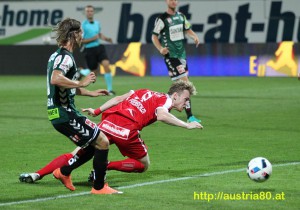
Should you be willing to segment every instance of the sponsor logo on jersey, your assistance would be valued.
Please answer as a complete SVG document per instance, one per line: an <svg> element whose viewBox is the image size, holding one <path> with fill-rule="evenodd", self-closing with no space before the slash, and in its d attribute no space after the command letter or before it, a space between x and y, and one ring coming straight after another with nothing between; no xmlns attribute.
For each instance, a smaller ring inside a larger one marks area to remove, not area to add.
<svg viewBox="0 0 300 210"><path fill-rule="evenodd" d="M56 69L58 64L61 62L62 56L60 55L56 57L53 65L53 69Z"/></svg>
<svg viewBox="0 0 300 210"><path fill-rule="evenodd" d="M130 131L129 129L116 125L110 121L104 120L99 127L100 127L101 130L106 132L112 135L113 136L117 137L124 140L128 140L129 135Z"/></svg>
<svg viewBox="0 0 300 210"><path fill-rule="evenodd" d="M69 68L68 65L62 64L58 66L60 67L59 68L65 72L66 74Z"/></svg>
<svg viewBox="0 0 300 210"><path fill-rule="evenodd" d="M146 113L146 110L141 102L135 99L130 99L129 102L131 104L137 108L142 114Z"/></svg>
<svg viewBox="0 0 300 210"><path fill-rule="evenodd" d="M70 57L71 56L66 55L63 60L62 63L63 64L67 65L69 63Z"/></svg>
<svg viewBox="0 0 300 210"><path fill-rule="evenodd" d="M64 58L62 62L59 66L60 70L61 68L66 74L67 72L70 68L71 66L72 68L72 62L73 64L72 58L71 60L70 56L66 55L65 57L64 55Z"/></svg>
<svg viewBox="0 0 300 210"><path fill-rule="evenodd" d="M180 25L176 25L172 26L169 28L170 38L172 41L176 41L184 39L183 30L183 26L181 23Z"/></svg>

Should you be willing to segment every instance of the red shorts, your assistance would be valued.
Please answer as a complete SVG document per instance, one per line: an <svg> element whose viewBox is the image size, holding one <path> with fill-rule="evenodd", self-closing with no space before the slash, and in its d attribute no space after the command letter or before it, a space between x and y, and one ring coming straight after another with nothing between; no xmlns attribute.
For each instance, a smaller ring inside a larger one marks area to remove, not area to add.
<svg viewBox="0 0 300 210"><path fill-rule="evenodd" d="M106 134L111 144L115 144L119 149L122 155L131 158L136 159L140 159L147 155L147 147L144 142L140 137L139 132L136 128L136 126L134 122L126 118L119 115L114 115L112 114L102 119L102 122L98 124L98 126L102 132Z"/></svg>

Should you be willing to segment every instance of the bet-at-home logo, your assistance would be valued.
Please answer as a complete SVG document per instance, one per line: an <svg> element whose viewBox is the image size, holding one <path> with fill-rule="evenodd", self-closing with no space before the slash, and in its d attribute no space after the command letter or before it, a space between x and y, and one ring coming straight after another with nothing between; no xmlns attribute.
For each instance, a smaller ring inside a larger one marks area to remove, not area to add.
<svg viewBox="0 0 300 210"><path fill-rule="evenodd" d="M250 11L250 4L254 4L253 1L243 4L236 1L237 10L235 14L230 14L223 11L211 14L207 16L206 22L199 22L206 19L204 17L197 23L192 23L192 28L196 33L204 35L204 43L218 42L225 43L233 42L236 43L248 43L251 36L261 34L264 38L263 42L278 42L277 37L279 37L279 41L286 40L291 40L295 39L294 34L294 30L298 25L298 30L296 39L300 42L300 19L293 11L283 11L283 2L287 4L287 1L274 1L270 2L270 11L266 11L267 21L263 20L256 22L251 21L255 15L255 11ZM152 43L151 38L154 25L156 19L161 13L161 12L150 15L147 21L142 13L134 12L130 11L133 3L122 3L117 41L120 43L139 42L142 38L142 34L146 34L145 39L147 43ZM179 11L186 15L187 20L191 20L193 14L190 13L190 3L179 7ZM283 24L283 31L279 30L279 24ZM143 33L144 28L146 28L146 32ZM146 22L147 27L143 27Z"/></svg>
<svg viewBox="0 0 300 210"><path fill-rule="evenodd" d="M192 22L191 27L199 36L203 38L202 43L209 43L216 42L223 43L243 43L254 42L259 39L259 42L274 42L289 41L300 42L300 22L299 15L295 14L300 10L296 6L293 11L285 9L285 5L289 5L289 1L278 0L274 1L269 0L265 1L266 8L265 15L265 19L259 20L255 20L258 11L255 8L257 1L248 1L227 1L234 7L232 14L225 10L216 12L213 8L213 2L219 1L210 1L209 13L205 16L195 20L194 15L190 10L195 5L202 5L197 1L191 1L190 3L182 2L178 9L184 14L189 22ZM129 3L122 3L120 10L114 17L115 21L111 23L112 27L116 27L116 37L117 43L123 43L140 42L143 40L148 43L152 42L151 38L155 20L164 10L164 8L158 8L147 16L143 11L148 9L140 6L140 10L133 11L132 7L139 7L136 1ZM51 26L55 25L65 17L64 12L71 10L71 8L57 8L51 9L47 8L35 9L29 9L25 8L19 9L15 9L9 4L4 3L0 9L0 35L5 35L5 31L7 27L14 28ZM297 1L294 0L292 4L297 5ZM109 0L106 4L112 4ZM76 17L77 13L71 14ZM149 4L148 0L145 5ZM109 20L101 20L105 22Z"/></svg>

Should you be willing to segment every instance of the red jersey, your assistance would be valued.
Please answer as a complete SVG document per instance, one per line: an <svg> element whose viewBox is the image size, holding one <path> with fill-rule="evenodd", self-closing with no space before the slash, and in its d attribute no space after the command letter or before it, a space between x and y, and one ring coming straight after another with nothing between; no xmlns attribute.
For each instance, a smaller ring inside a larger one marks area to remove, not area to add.
<svg viewBox="0 0 300 210"><path fill-rule="evenodd" d="M136 130L142 130L142 128L157 121L156 109L160 107L170 111L172 105L172 101L170 97L166 94L153 91L146 89L139 90L131 91L132 94L125 100L117 105L106 110L102 115L102 121L109 115L113 114L120 115L129 119L134 122L137 126Z"/></svg>

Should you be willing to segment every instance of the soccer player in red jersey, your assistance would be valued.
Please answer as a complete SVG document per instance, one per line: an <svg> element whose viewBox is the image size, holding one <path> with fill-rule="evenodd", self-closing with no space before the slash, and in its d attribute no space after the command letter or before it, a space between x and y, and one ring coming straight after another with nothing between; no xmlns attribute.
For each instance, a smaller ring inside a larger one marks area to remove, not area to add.
<svg viewBox="0 0 300 210"><path fill-rule="evenodd" d="M203 128L201 124L197 122L185 122L177 118L169 112L172 108L181 112L185 107L190 99L190 95L196 94L196 90L193 84L188 81L179 80L172 84L167 94L157 92L146 89L131 91L123 95L112 98L97 109L87 108L81 110L95 117L102 113L102 117L101 121L98 125L99 129L105 134L111 144L115 144L118 148L123 156L129 157L127 159L118 161L112 161L108 163L107 170L116 170L126 172L142 172L146 171L150 163L147 147L139 134L142 129L158 120L168 124L188 129ZM40 179L45 175L51 173L51 170L69 162L77 161L83 151L78 148L73 151L73 154L68 154L62 155L55 159L42 169L34 173L21 174L20 179L21 182L33 182Z"/></svg>

